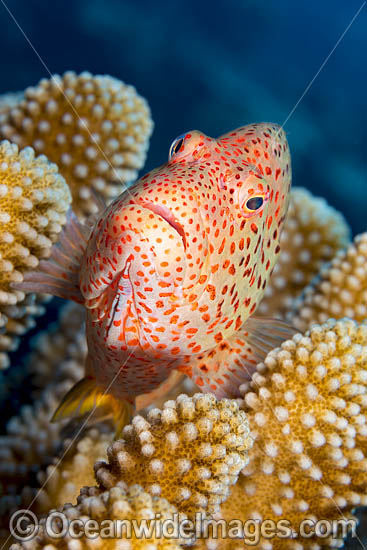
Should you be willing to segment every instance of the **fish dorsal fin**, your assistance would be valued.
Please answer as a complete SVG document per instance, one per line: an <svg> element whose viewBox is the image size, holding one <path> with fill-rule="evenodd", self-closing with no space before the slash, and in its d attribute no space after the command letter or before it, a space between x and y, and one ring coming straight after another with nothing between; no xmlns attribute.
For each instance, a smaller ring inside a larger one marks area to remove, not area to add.
<svg viewBox="0 0 367 550"><path fill-rule="evenodd" d="M201 353L186 357L177 368L189 376L202 392L212 392L219 398L225 397L234 398L240 396L239 387L244 383L249 381L256 369L257 363L262 362L270 350L280 346L282 342L292 337L297 331L281 320L268 318L250 317L238 331L229 338L223 340L213 348Z"/></svg>
<svg viewBox="0 0 367 550"><path fill-rule="evenodd" d="M54 296L72 300L78 303L84 303L84 299L80 291L79 283L80 269L82 258L85 252L90 234L96 218L94 215L84 223L80 222L71 209L68 211L66 224L61 232L58 242L53 245L50 257L46 260L41 260L37 269L26 273L22 282L12 284L13 288L26 292L48 293Z"/></svg>

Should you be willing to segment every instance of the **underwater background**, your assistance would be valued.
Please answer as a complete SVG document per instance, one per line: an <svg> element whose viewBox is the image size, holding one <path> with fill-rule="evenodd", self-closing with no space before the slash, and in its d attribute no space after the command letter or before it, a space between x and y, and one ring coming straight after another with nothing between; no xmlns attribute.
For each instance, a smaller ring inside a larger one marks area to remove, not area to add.
<svg viewBox="0 0 367 550"><path fill-rule="evenodd" d="M134 86L149 101L155 126L144 172L166 161L170 143L178 135L188 130L198 129L211 136L217 136L231 129L251 122L270 121L285 125L293 161L293 183L324 197L346 216L355 234L366 229L367 177L366 145L367 141L366 86L367 11L365 7L354 17L363 4L362 0L293 2L289 0L257 2L250 0L209 1L91 0L70 0L47 2L43 0L8 0L6 4L36 51L32 48L4 6L0 4L0 44L2 55L0 77L0 93L21 90L49 75L39 56L52 74L71 70L112 75ZM315 76L313 83L293 113L293 109ZM317 76L319 70L330 53L331 55Z"/></svg>
<svg viewBox="0 0 367 550"><path fill-rule="evenodd" d="M165 162L172 139L188 130L198 129L210 136L218 136L232 129L252 122L269 121L284 125L292 156L293 184L327 199L328 203L343 214L351 227L353 235L367 230L367 122L366 97L367 5L360 0L293 2L289 0L257 2L253 0L204 1L94 0L4 0L0 0L0 45L1 49L0 94L24 89L55 73L89 70L93 74L108 74L133 85L149 104L154 122L147 160L141 174ZM18 413L20 405L30 400L28 384L22 373L22 363L27 356L32 338L56 320L61 300L55 299L47 305L47 314L37 320L37 326L23 337L20 348L12 354L11 362L17 367L0 373L0 422L3 428L10 417Z"/></svg>

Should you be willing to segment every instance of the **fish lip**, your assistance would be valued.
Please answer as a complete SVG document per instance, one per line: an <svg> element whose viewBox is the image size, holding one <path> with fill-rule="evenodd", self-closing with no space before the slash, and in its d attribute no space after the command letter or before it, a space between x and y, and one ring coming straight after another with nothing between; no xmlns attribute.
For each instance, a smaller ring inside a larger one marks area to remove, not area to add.
<svg viewBox="0 0 367 550"><path fill-rule="evenodd" d="M186 250L187 245L185 232L183 227L174 215L169 208L153 202L145 201L141 203L144 208L148 209L166 221L180 236L183 242L184 250Z"/></svg>

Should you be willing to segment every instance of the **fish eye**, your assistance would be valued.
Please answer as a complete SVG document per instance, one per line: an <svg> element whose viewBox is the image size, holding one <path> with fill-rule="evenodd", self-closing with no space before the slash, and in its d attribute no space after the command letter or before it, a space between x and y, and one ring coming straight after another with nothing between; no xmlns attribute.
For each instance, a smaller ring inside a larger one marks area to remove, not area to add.
<svg viewBox="0 0 367 550"><path fill-rule="evenodd" d="M246 201L245 206L248 211L255 211L261 208L264 202L264 198L261 196L256 196L250 198Z"/></svg>
<svg viewBox="0 0 367 550"><path fill-rule="evenodd" d="M169 150L169 161L173 156L173 155L177 154L181 148L182 144L183 144L184 140L186 134L181 134L183 135L178 136L172 143Z"/></svg>

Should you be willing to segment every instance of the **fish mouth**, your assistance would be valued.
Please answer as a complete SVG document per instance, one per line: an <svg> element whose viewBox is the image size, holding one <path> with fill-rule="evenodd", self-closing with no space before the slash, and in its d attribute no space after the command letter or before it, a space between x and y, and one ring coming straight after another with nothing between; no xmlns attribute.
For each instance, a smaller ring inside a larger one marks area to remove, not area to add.
<svg viewBox="0 0 367 550"><path fill-rule="evenodd" d="M180 223L174 215L170 210L170 209L162 205L143 201L142 206L147 209L148 209L166 221L181 237L184 249L185 251L187 245L186 241L186 237L184 229Z"/></svg>

